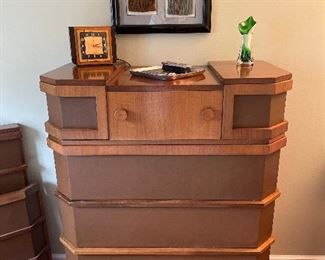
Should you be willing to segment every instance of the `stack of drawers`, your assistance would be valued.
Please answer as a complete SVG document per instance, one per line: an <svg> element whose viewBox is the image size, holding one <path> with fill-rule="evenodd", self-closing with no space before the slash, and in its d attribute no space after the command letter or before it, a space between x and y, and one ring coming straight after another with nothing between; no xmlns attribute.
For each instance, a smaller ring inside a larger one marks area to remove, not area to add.
<svg viewBox="0 0 325 260"><path fill-rule="evenodd" d="M46 260L51 259L50 250L48 245L48 241L45 221L43 216L38 185L34 184L28 185L26 175L26 166L24 163L21 138L21 131L19 125L8 125L0 127L0 224L0 259L9 260L22 260L29 259Z"/></svg>
<svg viewBox="0 0 325 260"><path fill-rule="evenodd" d="M114 259L118 260L149 259L201 260L205 259L246 260L269 260L270 247L273 242L272 229L275 200L280 196L276 188L280 153L280 149L286 145L285 133L288 125L284 118L286 92L292 88L291 74L270 64L261 61L255 63L254 67L236 67L235 62L210 62L203 76L169 82L157 81L131 76L126 67L75 67L69 64L41 76L41 90L47 94L49 120L46 124L49 146L54 152L58 183L57 196L60 203L63 226L61 239L69 260L95 260Z"/></svg>

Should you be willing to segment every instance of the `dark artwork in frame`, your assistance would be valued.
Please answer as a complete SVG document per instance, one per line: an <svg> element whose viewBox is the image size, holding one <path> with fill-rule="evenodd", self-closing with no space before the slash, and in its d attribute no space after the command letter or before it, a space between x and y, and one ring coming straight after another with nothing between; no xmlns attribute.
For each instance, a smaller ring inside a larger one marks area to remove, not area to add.
<svg viewBox="0 0 325 260"><path fill-rule="evenodd" d="M185 33L206 32L210 32L211 28L211 4L212 0L112 0L113 18L114 24L117 33L122 34L157 33Z"/></svg>
<svg viewBox="0 0 325 260"><path fill-rule="evenodd" d="M128 0L127 5L127 11L128 13L132 12L137 13L149 13L154 12L155 14L156 8L156 0L140 0L142 1L136 0Z"/></svg>
<svg viewBox="0 0 325 260"><path fill-rule="evenodd" d="M176 16L186 16L190 17L191 16L195 16L195 5L194 0L167 0L166 3L166 15L167 17Z"/></svg>

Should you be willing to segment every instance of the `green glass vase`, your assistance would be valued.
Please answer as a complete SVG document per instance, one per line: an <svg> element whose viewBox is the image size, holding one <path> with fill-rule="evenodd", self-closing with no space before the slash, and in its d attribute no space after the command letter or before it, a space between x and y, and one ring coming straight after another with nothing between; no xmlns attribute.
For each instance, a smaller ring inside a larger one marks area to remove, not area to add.
<svg viewBox="0 0 325 260"><path fill-rule="evenodd" d="M238 29L242 36L242 43L238 57L237 62L238 65L243 65L250 66L254 64L254 60L252 56L251 44L253 32L255 27L256 22L252 16L251 15L248 19L240 23L239 22Z"/></svg>

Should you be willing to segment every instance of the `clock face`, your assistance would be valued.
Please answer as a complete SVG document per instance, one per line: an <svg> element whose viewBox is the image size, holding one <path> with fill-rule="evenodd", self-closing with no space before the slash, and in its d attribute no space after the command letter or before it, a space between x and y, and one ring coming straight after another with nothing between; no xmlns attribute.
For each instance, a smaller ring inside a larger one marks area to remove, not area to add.
<svg viewBox="0 0 325 260"><path fill-rule="evenodd" d="M94 59L98 60L103 59L107 59L109 54L108 40L106 32L80 32L80 42L81 58L84 60L89 60Z"/></svg>
<svg viewBox="0 0 325 260"><path fill-rule="evenodd" d="M106 26L89 26L87 27L69 27L70 42L71 50L72 61L77 65L101 65L105 64L109 65L113 64L116 60L116 48L115 31L114 27Z"/></svg>

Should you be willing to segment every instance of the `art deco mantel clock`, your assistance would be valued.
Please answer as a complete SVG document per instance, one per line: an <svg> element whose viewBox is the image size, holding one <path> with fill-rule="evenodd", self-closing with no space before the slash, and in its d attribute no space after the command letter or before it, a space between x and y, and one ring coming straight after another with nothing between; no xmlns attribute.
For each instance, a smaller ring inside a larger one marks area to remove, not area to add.
<svg viewBox="0 0 325 260"><path fill-rule="evenodd" d="M71 50L72 60L74 64L81 65L90 65L109 64L113 64L116 60L116 52L115 35L115 31L113 27L106 27L69 27Z"/></svg>

